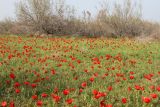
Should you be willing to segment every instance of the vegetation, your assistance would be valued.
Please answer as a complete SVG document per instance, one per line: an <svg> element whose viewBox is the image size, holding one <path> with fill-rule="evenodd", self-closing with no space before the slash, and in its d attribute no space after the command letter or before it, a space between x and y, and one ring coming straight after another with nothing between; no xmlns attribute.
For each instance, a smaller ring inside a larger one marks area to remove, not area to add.
<svg viewBox="0 0 160 107"><path fill-rule="evenodd" d="M86 107L159 107L160 103L160 43L160 24L143 20L141 16L141 8L140 4L134 5L133 0L124 0L123 4L119 4L115 2L111 10L107 1L102 2L95 17L88 11L84 11L82 17L77 17L76 13L76 9L66 4L65 0L24 0L17 3L17 17L15 20L9 19L0 22L0 102L0 106L5 107Z"/></svg>
<svg viewBox="0 0 160 107"><path fill-rule="evenodd" d="M0 105L4 107L8 106L13 107L35 107L33 106L56 107L113 107L159 107L160 103L160 65L159 67L160 59L160 42L144 43L139 43L133 40L122 38L124 39L88 38L50 38L11 36L0 36L0 97Z"/></svg>
<svg viewBox="0 0 160 107"><path fill-rule="evenodd" d="M99 36L116 37L127 36L131 37L142 36L148 36L152 35L152 37L156 37L155 36L159 38L159 24L146 21L142 19L141 4L137 3L132 0L123 0L123 3L119 3L115 2L113 6L113 8L109 8L109 4L108 2L104 0L99 7L100 7L97 11L97 13L94 17L91 12L85 10L81 16L82 17L78 17L76 13L76 9L75 8L71 6L66 4L65 0L24 0L26 1L21 1L17 3L16 8L17 6L17 16L16 21L11 21L6 20L0 23L0 33L5 34L30 34L39 36L42 35L72 35L95 36Z"/></svg>

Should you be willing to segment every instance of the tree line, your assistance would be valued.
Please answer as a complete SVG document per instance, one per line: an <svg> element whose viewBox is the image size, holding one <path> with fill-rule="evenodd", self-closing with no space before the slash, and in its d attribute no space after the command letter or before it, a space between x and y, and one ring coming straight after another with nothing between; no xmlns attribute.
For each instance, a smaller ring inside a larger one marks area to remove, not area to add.
<svg viewBox="0 0 160 107"><path fill-rule="evenodd" d="M158 23L148 22L150 21L143 20L142 15L142 9L141 4L136 2L132 0L123 0L123 3L119 3L115 2L112 7L112 9L110 8L109 3L107 0L103 0L100 4L99 8L96 15L91 15L93 14L89 11L83 11L81 16L79 17L76 13L76 8L67 4L65 0L23 0L16 3L16 19L4 19L6 20L0 22L0 33L3 34L22 34L26 35L27 34L40 35L44 34L49 35L72 35L95 36L105 36L118 37L125 36L134 37L143 35L148 36L154 34L158 35L159 28L160 28Z"/></svg>

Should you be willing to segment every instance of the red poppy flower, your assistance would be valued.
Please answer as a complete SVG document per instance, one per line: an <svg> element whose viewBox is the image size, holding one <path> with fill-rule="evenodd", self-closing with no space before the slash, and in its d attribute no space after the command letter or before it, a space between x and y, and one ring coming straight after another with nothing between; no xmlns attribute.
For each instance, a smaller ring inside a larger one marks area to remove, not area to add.
<svg viewBox="0 0 160 107"><path fill-rule="evenodd" d="M135 89L138 90L142 89L141 88L139 85L135 85Z"/></svg>
<svg viewBox="0 0 160 107"><path fill-rule="evenodd" d="M98 99L101 97L101 93L99 93L94 96L97 100Z"/></svg>
<svg viewBox="0 0 160 107"><path fill-rule="evenodd" d="M152 100L148 97L142 97L143 102L148 103L152 102L150 101Z"/></svg>
<svg viewBox="0 0 160 107"><path fill-rule="evenodd" d="M35 84L31 84L32 89L33 88L36 88L37 85Z"/></svg>
<svg viewBox="0 0 160 107"><path fill-rule="evenodd" d="M56 73L54 69L52 69L51 72L52 75L55 75Z"/></svg>
<svg viewBox="0 0 160 107"><path fill-rule="evenodd" d="M127 103L127 99L126 98L122 98L122 102L123 104Z"/></svg>
<svg viewBox="0 0 160 107"><path fill-rule="evenodd" d="M89 71L86 69L83 71L87 73Z"/></svg>
<svg viewBox="0 0 160 107"><path fill-rule="evenodd" d="M16 82L14 85L14 87L18 88L20 85L20 83Z"/></svg>
<svg viewBox="0 0 160 107"><path fill-rule="evenodd" d="M17 94L21 92L21 90L19 89L15 89L15 91Z"/></svg>
<svg viewBox="0 0 160 107"><path fill-rule="evenodd" d="M143 87L141 87L142 92L144 90L146 89Z"/></svg>
<svg viewBox="0 0 160 107"><path fill-rule="evenodd" d="M66 102L68 104L72 104L73 100L74 99L67 99Z"/></svg>
<svg viewBox="0 0 160 107"><path fill-rule="evenodd" d="M112 56L108 54L106 56L106 60L110 60L108 59L112 58Z"/></svg>
<svg viewBox="0 0 160 107"><path fill-rule="evenodd" d="M90 81L93 82L94 80L93 76L92 78L91 76Z"/></svg>
<svg viewBox="0 0 160 107"><path fill-rule="evenodd" d="M79 89L79 93L82 93L83 91L83 89Z"/></svg>
<svg viewBox="0 0 160 107"><path fill-rule="evenodd" d="M24 83L25 85L29 85L30 83L26 81Z"/></svg>
<svg viewBox="0 0 160 107"><path fill-rule="evenodd" d="M80 85L84 88L88 85L86 84L88 83L84 82Z"/></svg>
<svg viewBox="0 0 160 107"><path fill-rule="evenodd" d="M81 60L77 60L77 63L80 64L81 62Z"/></svg>
<svg viewBox="0 0 160 107"><path fill-rule="evenodd" d="M67 95L71 92L67 89L65 89L63 92L64 95Z"/></svg>
<svg viewBox="0 0 160 107"><path fill-rule="evenodd" d="M55 102L59 102L61 98L61 97L53 94L52 96Z"/></svg>
<svg viewBox="0 0 160 107"><path fill-rule="evenodd" d="M0 62L0 66L2 66L4 64Z"/></svg>
<svg viewBox="0 0 160 107"><path fill-rule="evenodd" d="M135 78L134 77L132 74L130 77L131 80Z"/></svg>
<svg viewBox="0 0 160 107"><path fill-rule="evenodd" d="M160 92L160 86L159 86L156 88L158 92L159 90Z"/></svg>
<svg viewBox="0 0 160 107"><path fill-rule="evenodd" d="M150 86L151 91L152 90L155 90L155 86Z"/></svg>
<svg viewBox="0 0 160 107"><path fill-rule="evenodd" d="M48 96L46 93L42 93L41 95L44 99L45 98Z"/></svg>
<svg viewBox="0 0 160 107"><path fill-rule="evenodd" d="M144 75L144 78L148 80L151 80L151 77L153 76L149 75Z"/></svg>
<svg viewBox="0 0 160 107"><path fill-rule="evenodd" d="M98 73L94 73L94 76L97 77L98 77Z"/></svg>
<svg viewBox="0 0 160 107"><path fill-rule="evenodd" d="M95 95L99 94L98 93L98 90L94 90L91 92Z"/></svg>
<svg viewBox="0 0 160 107"><path fill-rule="evenodd" d="M36 104L38 105L36 106L42 106L43 104L44 103L40 100L38 100Z"/></svg>
<svg viewBox="0 0 160 107"><path fill-rule="evenodd" d="M112 86L110 86L107 88L109 92L110 91L112 90Z"/></svg>
<svg viewBox="0 0 160 107"><path fill-rule="evenodd" d="M133 89L130 87L128 87L128 91L131 91Z"/></svg>
<svg viewBox="0 0 160 107"><path fill-rule="evenodd" d="M9 73L11 74L9 75L11 79L15 79L16 77L13 73Z"/></svg>
<svg viewBox="0 0 160 107"><path fill-rule="evenodd" d="M151 97L155 99L156 98L159 96L156 94L151 94Z"/></svg>
<svg viewBox="0 0 160 107"><path fill-rule="evenodd" d="M1 105L2 107L6 107L7 106L7 102L6 101L3 101L2 103L1 101Z"/></svg>
<svg viewBox="0 0 160 107"><path fill-rule="evenodd" d="M15 107L14 102L10 102L9 107Z"/></svg>
<svg viewBox="0 0 160 107"><path fill-rule="evenodd" d="M100 107L105 107L106 103L105 105L105 100L102 100L100 103Z"/></svg>
<svg viewBox="0 0 160 107"><path fill-rule="evenodd" d="M34 100L38 99L38 96L37 95L33 95L32 98Z"/></svg>
<svg viewBox="0 0 160 107"><path fill-rule="evenodd" d="M132 71L129 73L132 75L135 73Z"/></svg>

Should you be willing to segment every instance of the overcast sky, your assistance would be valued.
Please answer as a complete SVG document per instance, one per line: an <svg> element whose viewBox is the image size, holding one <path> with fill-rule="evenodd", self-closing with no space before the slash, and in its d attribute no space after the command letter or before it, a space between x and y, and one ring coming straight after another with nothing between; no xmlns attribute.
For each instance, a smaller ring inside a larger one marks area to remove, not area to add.
<svg viewBox="0 0 160 107"><path fill-rule="evenodd" d="M156 21L160 22L160 0L141 0L142 3L143 11L142 11L144 19L155 21ZM92 12L96 12L96 8L99 4L100 1L103 1L101 0L67 0L67 4L73 5L77 8L78 12L79 13L84 10L88 10ZM2 20L7 17L15 17L15 2L19 0L0 0L0 20ZM115 0L114 1L120 2L123 0ZM111 2L109 3L113 2L113 0L108 0ZM140 1L140 0L136 0L139 1Z"/></svg>

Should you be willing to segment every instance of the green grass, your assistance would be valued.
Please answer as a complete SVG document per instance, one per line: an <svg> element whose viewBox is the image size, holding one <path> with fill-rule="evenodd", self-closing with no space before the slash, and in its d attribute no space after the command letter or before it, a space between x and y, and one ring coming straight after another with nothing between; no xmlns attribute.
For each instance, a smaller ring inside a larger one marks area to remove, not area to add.
<svg viewBox="0 0 160 107"><path fill-rule="evenodd" d="M11 101L13 101L16 107L31 107L36 106L37 101L40 100L43 102L42 106L53 107L71 107L75 106L80 107L100 107L100 102L104 100L105 106L103 107L107 107L107 104L112 104L113 107L159 107L160 103L160 92L159 88L160 78L160 42L144 43L139 43L134 40L132 40L125 38L121 39L93 38L38 38L30 37L8 36L1 36L0 40L0 103L6 101L8 106ZM96 99L92 92L97 89L100 93L107 94ZM60 101L57 104L52 97L53 94L61 97ZM151 99L150 103L145 103L142 99L143 96ZM71 92L67 95L63 95L63 90L67 89ZM66 100L70 98L74 99L73 100L72 104L67 104ZM135 90L135 85L138 85L142 88L139 90ZM127 102L124 104L121 102L122 98L126 98ZM10 78L10 73L13 73L15 75L15 79ZM33 100L32 98L33 95L37 95L39 99ZM86 87L82 87L81 84L84 82L88 83ZM44 98L40 95L45 92L48 96ZM15 87L14 85L16 82L20 83L20 87ZM155 98L152 98L151 94L155 94L159 97ZM106 61L106 55L113 56ZM145 75L149 75L150 81L144 77ZM18 89L22 92L16 93L14 89ZM110 92L107 88L112 85L112 89ZM31 84L36 84L36 88L32 88ZM29 86L24 84L25 81L29 82ZM92 83L90 80L91 77L95 79ZM129 79L132 74L135 79ZM52 75L52 70L54 70L56 74ZM151 85L155 87L155 89L150 89ZM84 89L82 93L79 92L80 89ZM12 57L9 60L9 56L14 56ZM131 90L127 91L130 86ZM7 85L6 81L10 81ZM53 91L57 88L57 92ZM129 73L134 72L134 74Z"/></svg>

